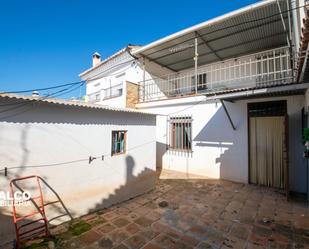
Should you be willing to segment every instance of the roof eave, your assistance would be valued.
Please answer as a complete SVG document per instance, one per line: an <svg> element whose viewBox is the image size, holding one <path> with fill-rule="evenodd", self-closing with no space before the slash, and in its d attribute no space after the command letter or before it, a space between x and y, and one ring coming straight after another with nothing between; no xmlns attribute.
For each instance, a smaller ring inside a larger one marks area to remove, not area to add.
<svg viewBox="0 0 309 249"><path fill-rule="evenodd" d="M257 9L268 5L274 3L272 2L276 2L276 0L266 0L253 4L252 4L236 10L220 16L206 21L202 23L192 26L186 29L180 31L168 36L162 38L142 47L134 50L131 53L136 56L137 56L147 50L164 43L180 37L189 33L197 31L207 26L215 24L215 23L223 21L227 19L238 15L243 14L253 9Z"/></svg>
<svg viewBox="0 0 309 249"><path fill-rule="evenodd" d="M113 59L127 51L129 48L128 46L120 50L114 54L108 57L99 63L95 66L90 68L83 72L78 75L81 78L91 72L95 70L109 61Z"/></svg>

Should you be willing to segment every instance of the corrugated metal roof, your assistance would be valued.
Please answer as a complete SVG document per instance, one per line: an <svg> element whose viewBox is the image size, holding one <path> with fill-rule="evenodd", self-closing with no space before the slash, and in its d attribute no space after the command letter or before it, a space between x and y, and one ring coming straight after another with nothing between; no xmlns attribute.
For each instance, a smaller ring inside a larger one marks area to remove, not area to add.
<svg viewBox="0 0 309 249"><path fill-rule="evenodd" d="M8 101L10 105L11 104L15 104L17 105L25 102L32 103L45 103L57 105L61 105L71 107L75 107L86 108L102 110L112 111L123 112L136 113L150 115L156 115L154 114L145 112L130 108L119 108L101 105L102 104L93 104L85 102L60 99L51 98L36 96L38 97L32 96L18 95L14 94L0 93L0 99L4 99ZM7 108L7 106L4 107Z"/></svg>
<svg viewBox="0 0 309 249"><path fill-rule="evenodd" d="M133 50L132 54L140 57L145 56L150 60L158 63L175 71L179 71L194 66L194 40L196 36L198 40L198 52L199 56L198 61L200 65L235 57L245 54L287 45L286 34L284 30L278 6L276 0L263 1L235 11L176 33L156 41L140 48ZM280 7L287 27L289 27L288 22L287 4L285 0L279 0Z"/></svg>

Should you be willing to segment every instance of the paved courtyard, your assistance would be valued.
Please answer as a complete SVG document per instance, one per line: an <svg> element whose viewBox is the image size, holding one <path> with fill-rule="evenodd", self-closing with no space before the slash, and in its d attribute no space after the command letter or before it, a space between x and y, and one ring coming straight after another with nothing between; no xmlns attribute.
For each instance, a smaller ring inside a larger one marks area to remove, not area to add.
<svg viewBox="0 0 309 249"><path fill-rule="evenodd" d="M275 190L251 185L239 184L221 180L197 179L190 180L178 179L160 179L155 189L148 193L110 208L83 217L70 224L61 225L52 231L55 236L49 247L87 249L105 248L128 249L181 249L234 248L309 248L309 210L304 203L288 202L283 194ZM37 248L47 248L47 241L44 246L38 246Z"/></svg>

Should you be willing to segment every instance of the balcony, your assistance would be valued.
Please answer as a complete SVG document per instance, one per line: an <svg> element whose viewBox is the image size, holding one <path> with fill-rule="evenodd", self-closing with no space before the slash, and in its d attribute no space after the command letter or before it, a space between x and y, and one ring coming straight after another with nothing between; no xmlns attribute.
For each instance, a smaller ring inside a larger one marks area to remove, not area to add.
<svg viewBox="0 0 309 249"><path fill-rule="evenodd" d="M108 88L106 88L102 90L103 94L103 100L105 100L113 98L122 96L123 92L123 84L121 83L122 84L118 84Z"/></svg>
<svg viewBox="0 0 309 249"><path fill-rule="evenodd" d="M88 102L93 103L99 102L102 101L109 99L118 97L122 96L123 92L123 84L121 83L122 84L118 84L95 92L88 95Z"/></svg>
<svg viewBox="0 0 309 249"><path fill-rule="evenodd" d="M147 79L139 85L139 102L145 102L193 95L202 94L218 94L227 92L233 90L251 89L268 87L286 84L293 82L293 76L288 48L284 47L235 58L201 66L197 68L197 76L194 68L162 77Z"/></svg>
<svg viewBox="0 0 309 249"><path fill-rule="evenodd" d="M87 95L88 97L87 102L92 103L100 102L101 100L101 91L97 91L93 93Z"/></svg>

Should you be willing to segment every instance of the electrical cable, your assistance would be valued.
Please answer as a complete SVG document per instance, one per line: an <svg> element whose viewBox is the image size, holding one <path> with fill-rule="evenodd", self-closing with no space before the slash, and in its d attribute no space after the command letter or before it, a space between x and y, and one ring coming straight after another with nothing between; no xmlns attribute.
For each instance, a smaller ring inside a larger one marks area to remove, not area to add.
<svg viewBox="0 0 309 249"><path fill-rule="evenodd" d="M224 30L246 24L267 19L279 15L290 12L290 11L308 6L309 4L301 6L299 6L295 8L265 17L240 23L235 25L230 25L230 26L215 30L203 35L208 35L219 31ZM10 92L4 92L7 93L22 93L26 92L39 91L53 89L59 88L64 86L80 84L81 82L86 83L83 81L78 81L80 82L69 83L51 87L36 89L27 90ZM58 163L47 165L25 166L19 166L23 168L28 167L39 167L56 166L66 164L70 164L76 162L89 160L89 158L85 159L81 159L67 162ZM178 111L167 114L157 114L160 115L167 116L172 115L176 113L178 113L193 107L205 101L206 100L202 100L190 106ZM109 68L103 72L100 72L93 77L95 77L112 69L117 66L131 62L137 60L135 57L134 59L117 64L112 67ZM100 78L95 78L92 77L85 80L88 81L86 82L95 80ZM12 167L10 168L6 168L9 169L15 169L19 167ZM105 155L100 155L103 157L111 154L107 154ZM93 160L97 159L99 157L93 157ZM5 109L4 111L1 112L5 112ZM1 97L1 92L0 95Z"/></svg>
<svg viewBox="0 0 309 249"><path fill-rule="evenodd" d="M82 86L86 82L82 82L78 87L72 88L75 85L69 87L65 89L60 90L54 93L42 97L37 99L21 101L21 105L20 103L19 105L8 109L2 110L1 109L0 113L8 112L7 111L15 110L36 102L37 101L43 101L48 98L53 97L58 97L64 94L70 93L71 92L77 89ZM13 117L24 113L29 111L34 107L30 107L29 109L13 114L2 117L0 115L0 120L4 120L2 119ZM71 87L72 89L70 89Z"/></svg>
<svg viewBox="0 0 309 249"><path fill-rule="evenodd" d="M1 97L1 94L11 94L24 93L38 91L42 91L46 90L55 89L67 86L75 85L79 84L84 81L79 81L77 82L67 83L65 84L57 85L49 87L43 88L30 89L26 90L13 91L1 92L0 95Z"/></svg>
<svg viewBox="0 0 309 249"><path fill-rule="evenodd" d="M256 22L267 19L272 18L272 17L287 13L297 9L303 8L307 6L309 6L309 4L305 4L305 5L300 6L284 11L280 11L282 12L274 14L264 17L255 19L243 22L225 27L218 29L212 31L205 34L203 34L203 36L215 33L220 31L225 30L249 23ZM42 91L52 89L54 89L70 85L76 85L84 81L77 81L79 82L75 82L58 85L44 88L29 89L27 90L13 91L1 92L0 95L1 97L1 94L18 93L23 93L37 91ZM116 67L117 66L138 60L135 56L131 55L134 58L130 60L126 61L122 63L119 63L113 66L102 72L97 73L99 74L94 75L94 77L101 74L106 72ZM86 79L86 81L92 81L98 79L96 78L91 77L91 78ZM187 40L184 41L188 41L194 39L195 38L191 38ZM163 48L166 49L168 48Z"/></svg>

